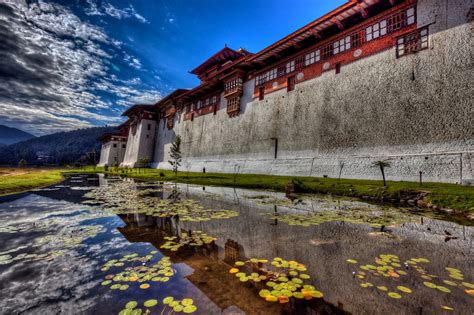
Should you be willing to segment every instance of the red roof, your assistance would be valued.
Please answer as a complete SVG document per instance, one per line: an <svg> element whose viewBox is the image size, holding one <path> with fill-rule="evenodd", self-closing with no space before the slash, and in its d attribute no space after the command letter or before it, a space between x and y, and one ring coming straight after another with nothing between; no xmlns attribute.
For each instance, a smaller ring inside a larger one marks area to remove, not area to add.
<svg viewBox="0 0 474 315"><path fill-rule="evenodd" d="M155 109L154 105L144 104L139 104L135 105L126 110L122 115L122 116L126 116L130 117L131 115L145 111L154 112L155 110Z"/></svg>
<svg viewBox="0 0 474 315"><path fill-rule="evenodd" d="M200 75L210 68L216 65L221 65L230 60L231 61L239 58L246 55L251 54L242 48L237 51L227 47L225 47L208 59L203 63L190 72L198 76Z"/></svg>
<svg viewBox="0 0 474 315"><path fill-rule="evenodd" d="M382 0L349 0L348 2L301 28L255 54L248 59L250 62L255 61L262 61L269 57L276 54L305 39L316 34L321 31L333 25L341 23L350 16L361 13L361 10L366 10L371 6L380 2Z"/></svg>
<svg viewBox="0 0 474 315"><path fill-rule="evenodd" d="M159 108L165 105L166 102L171 99L174 98L178 97L185 93L189 91L188 89L177 89L159 101L154 105L156 107L154 108Z"/></svg>

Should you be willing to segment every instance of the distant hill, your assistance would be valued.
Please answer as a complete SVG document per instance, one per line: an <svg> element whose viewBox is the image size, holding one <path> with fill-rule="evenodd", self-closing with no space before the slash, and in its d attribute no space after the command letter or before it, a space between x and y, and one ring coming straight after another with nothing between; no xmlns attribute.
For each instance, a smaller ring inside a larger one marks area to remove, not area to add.
<svg viewBox="0 0 474 315"><path fill-rule="evenodd" d="M93 128L82 129L66 132L61 132L35 138L21 142L5 146L0 146L0 165L17 165L21 159L25 159L29 165L54 164L61 165L59 164L91 163L92 155L87 153L96 151L96 160L98 161L100 153L101 144L97 139L101 134L112 132L115 127L95 127Z"/></svg>
<svg viewBox="0 0 474 315"><path fill-rule="evenodd" d="M33 135L18 129L9 127L4 125L0 125L0 147L1 145L2 144L7 145L35 138L35 136Z"/></svg>

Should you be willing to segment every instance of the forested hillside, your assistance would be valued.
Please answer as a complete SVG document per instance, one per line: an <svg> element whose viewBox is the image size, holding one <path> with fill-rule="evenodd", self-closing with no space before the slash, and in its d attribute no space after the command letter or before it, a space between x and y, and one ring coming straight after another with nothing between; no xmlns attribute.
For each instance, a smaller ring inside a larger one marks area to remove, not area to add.
<svg viewBox="0 0 474 315"><path fill-rule="evenodd" d="M61 132L32 139L6 146L0 147L0 165L17 165L20 160L25 159L28 165L55 164L72 164L79 163L88 164L92 163L94 156L93 152L97 152L95 157L98 162L101 144L97 139L101 134L113 131L114 127L93 127L95 128L82 129L66 132Z"/></svg>
<svg viewBox="0 0 474 315"><path fill-rule="evenodd" d="M0 125L0 146L5 145L13 144L18 142L27 140L36 137L33 135L18 129L9 127L4 125Z"/></svg>

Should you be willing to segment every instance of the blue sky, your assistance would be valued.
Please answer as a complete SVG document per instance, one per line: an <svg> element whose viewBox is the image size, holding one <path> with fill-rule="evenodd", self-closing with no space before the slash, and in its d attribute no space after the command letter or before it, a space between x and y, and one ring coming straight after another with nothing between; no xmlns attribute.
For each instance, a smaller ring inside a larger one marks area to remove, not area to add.
<svg viewBox="0 0 474 315"><path fill-rule="evenodd" d="M235 49L242 47L252 52L258 51L342 4L346 0L330 1L325 0L277 1L159 0L117 1L107 0L32 1L12 4L5 0L0 0L0 38L5 39L5 45L0 45L0 79L6 84L0 85L0 123L39 135L60 131L99 125L114 125L123 121L119 114L135 102L155 102L176 88L191 88L200 82L188 72L194 68L225 45Z"/></svg>

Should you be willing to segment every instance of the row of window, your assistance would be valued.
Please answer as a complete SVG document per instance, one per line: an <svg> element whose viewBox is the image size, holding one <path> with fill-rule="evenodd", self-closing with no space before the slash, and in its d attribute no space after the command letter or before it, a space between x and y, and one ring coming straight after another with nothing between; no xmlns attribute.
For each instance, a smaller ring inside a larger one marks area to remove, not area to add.
<svg viewBox="0 0 474 315"><path fill-rule="evenodd" d="M416 11L414 6L405 10L393 14L367 27L355 31L348 35L322 47L307 53L303 56L298 56L293 60L288 62L283 66L278 66L261 74L256 76L255 85L258 86L282 76L289 74L304 67L306 67L358 46L396 31L402 28L416 23Z"/></svg>
<svg viewBox="0 0 474 315"><path fill-rule="evenodd" d="M197 101L190 104L186 105L186 112L189 112L201 109L202 108L210 105L214 105L218 103L219 101L220 95L216 94L216 95L211 96Z"/></svg>

